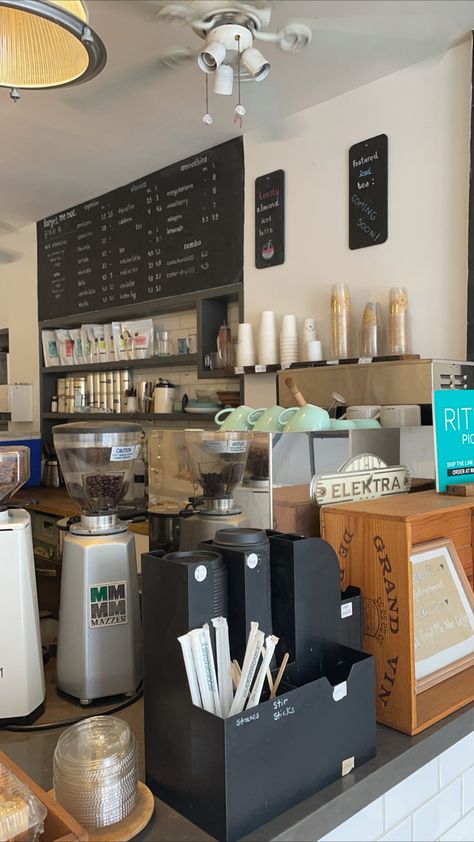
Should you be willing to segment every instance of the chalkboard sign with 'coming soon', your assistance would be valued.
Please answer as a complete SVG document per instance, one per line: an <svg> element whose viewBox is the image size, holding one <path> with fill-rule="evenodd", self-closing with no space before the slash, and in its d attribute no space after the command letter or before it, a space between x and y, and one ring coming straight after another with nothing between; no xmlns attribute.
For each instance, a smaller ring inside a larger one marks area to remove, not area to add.
<svg viewBox="0 0 474 842"><path fill-rule="evenodd" d="M351 146L349 153L349 248L356 249L381 244L387 240L388 232L387 194L388 186L387 168L388 156L388 135L382 134Z"/></svg>
<svg viewBox="0 0 474 842"><path fill-rule="evenodd" d="M244 166L242 138L237 138L181 161L89 201L37 222L39 321L114 308L241 282L243 271Z"/></svg>

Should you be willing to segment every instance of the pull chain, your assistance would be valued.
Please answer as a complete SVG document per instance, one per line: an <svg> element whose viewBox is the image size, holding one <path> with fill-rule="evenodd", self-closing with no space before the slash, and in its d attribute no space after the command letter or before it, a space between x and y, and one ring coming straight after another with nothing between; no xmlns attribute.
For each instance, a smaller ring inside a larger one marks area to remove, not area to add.
<svg viewBox="0 0 474 842"><path fill-rule="evenodd" d="M236 35L235 38L237 42L238 48L238 72L237 76L238 82L238 102L234 110L234 123L237 123L241 130L243 126L243 118L246 112L244 107L241 103L241 62L240 39L240 35Z"/></svg>
<svg viewBox="0 0 474 842"><path fill-rule="evenodd" d="M205 77L205 113L202 118L203 123L206 125L212 125L213 119L209 111L209 107L208 84L208 75L206 72Z"/></svg>

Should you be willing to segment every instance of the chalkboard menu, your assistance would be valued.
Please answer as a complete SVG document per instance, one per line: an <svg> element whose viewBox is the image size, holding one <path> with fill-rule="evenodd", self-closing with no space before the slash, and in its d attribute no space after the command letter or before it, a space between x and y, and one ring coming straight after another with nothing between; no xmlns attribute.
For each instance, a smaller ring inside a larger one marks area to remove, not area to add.
<svg viewBox="0 0 474 842"><path fill-rule="evenodd" d="M381 244L387 240L387 195L388 179L387 175L388 145L387 135L382 134L351 146L349 153L349 249L356 249Z"/></svg>
<svg viewBox="0 0 474 842"><path fill-rule="evenodd" d="M221 286L243 281L244 167L242 137L207 150L84 203L42 220L37 225L39 320L103 310Z"/></svg>
<svg viewBox="0 0 474 842"><path fill-rule="evenodd" d="M255 181L255 266L260 269L282 264L285 259L284 203L284 170L278 170L259 177Z"/></svg>

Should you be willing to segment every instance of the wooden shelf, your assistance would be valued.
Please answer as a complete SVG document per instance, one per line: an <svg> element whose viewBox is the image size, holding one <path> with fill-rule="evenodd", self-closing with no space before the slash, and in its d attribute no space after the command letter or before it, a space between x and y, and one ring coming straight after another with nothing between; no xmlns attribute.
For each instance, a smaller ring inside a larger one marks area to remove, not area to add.
<svg viewBox="0 0 474 842"><path fill-rule="evenodd" d="M163 413L143 413L139 412L129 413L115 413L111 412L95 413L90 412L64 413L43 413L42 417L46 420L54 420L61 419L83 421L111 421L118 420L139 421L144 420L157 422L162 421L187 420L195 415L203 421L212 421L218 409L214 413L193 413L185 412Z"/></svg>
<svg viewBox="0 0 474 842"><path fill-rule="evenodd" d="M420 355L414 354L412 355L402 355L382 356L371 358L349 358L337 360L305 361L294 362L289 365L282 365L281 363L262 366L256 365L254 366L236 367L236 375L247 374L262 374L275 373L284 370L290 371L293 369L339 365L349 365L366 364L378 362L394 361L419 359ZM266 370L258 370L263 368Z"/></svg>
<svg viewBox="0 0 474 842"><path fill-rule="evenodd" d="M149 358L136 360L123 360L100 363L78 364L62 366L55 366L47 367L43 366L41 370L42 374L60 374L70 372L82 372L95 371L132 369L151 368L162 368L192 366L196 366L198 361L198 354L181 354L183 355L159 356L154 356Z"/></svg>

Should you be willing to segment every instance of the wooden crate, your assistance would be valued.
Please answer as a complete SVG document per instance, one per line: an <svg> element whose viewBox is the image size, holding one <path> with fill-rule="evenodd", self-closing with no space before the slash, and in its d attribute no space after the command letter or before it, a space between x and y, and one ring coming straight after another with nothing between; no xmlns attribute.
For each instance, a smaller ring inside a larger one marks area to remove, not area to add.
<svg viewBox="0 0 474 842"><path fill-rule="evenodd" d="M36 783L6 755L0 751L0 761L14 773L19 780L26 784L37 798L44 804L48 811L44 823L44 832L40 838L42 842L88 842L89 838L88 832L61 806Z"/></svg>
<svg viewBox="0 0 474 842"><path fill-rule="evenodd" d="M472 544L474 499L441 495L431 490L414 494L393 496L364 502L323 507L321 515L321 534L333 547L338 554L341 570L342 590L351 585L361 588L364 600L365 635L364 648L375 656L377 681L377 717L380 722L410 734L415 734L474 699L474 667L469 668L421 692L416 693L414 644L413 593L410 559L414 546L439 539L451 538L472 587L473 577Z"/></svg>
<svg viewBox="0 0 474 842"><path fill-rule="evenodd" d="M275 487L273 491L273 528L280 532L301 534L307 537L320 537L320 531L319 506L312 502L309 495L309 484Z"/></svg>

